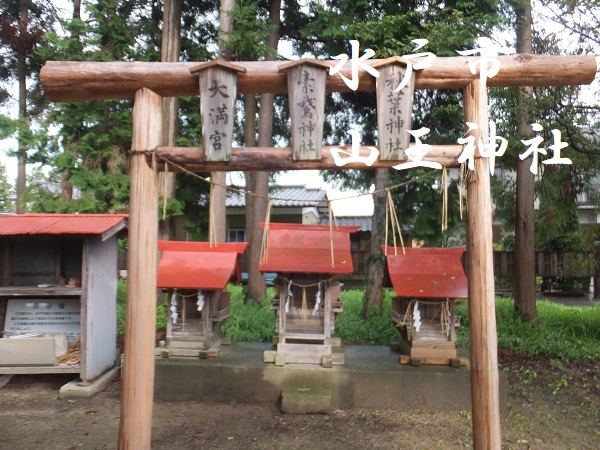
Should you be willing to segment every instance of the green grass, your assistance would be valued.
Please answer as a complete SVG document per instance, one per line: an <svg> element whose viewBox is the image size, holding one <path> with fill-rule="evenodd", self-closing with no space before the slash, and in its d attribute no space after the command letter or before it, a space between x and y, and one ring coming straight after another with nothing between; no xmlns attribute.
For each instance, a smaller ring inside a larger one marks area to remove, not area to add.
<svg viewBox="0 0 600 450"><path fill-rule="evenodd" d="M533 326L522 321L514 315L514 299L496 298L496 309L498 340L499 347L506 348L525 356L543 355L564 360L591 360L600 359L600 307L570 307L547 301L537 301L538 323ZM466 303L457 307L457 314L461 316L462 327L457 331L457 345L465 347L469 347L468 324L468 307Z"/></svg>
<svg viewBox="0 0 600 450"><path fill-rule="evenodd" d="M335 336L341 338L345 344L360 344L387 345L396 340L398 333L390 319L391 299L391 294L386 295L382 311L372 310L368 319L364 319L362 313L363 291L351 290L342 292L342 299L344 307L344 312L338 316L335 325ZM224 335L238 342L267 342L271 341L275 333L276 320L274 311L269 310L269 300L263 300L259 304L252 302L244 303L244 296L242 287L229 285L227 290L231 293L230 316L223 328ZM267 295L268 299L272 298L275 294L274 290L270 290Z"/></svg>
<svg viewBox="0 0 600 450"><path fill-rule="evenodd" d="M250 302L244 303L244 296L243 287L229 284L226 289L231 293L230 306L230 316L222 327L223 335L237 342L270 342L275 332L275 312L269 309L270 299L275 294L273 288L267 289L267 299L264 299L258 303L254 302Z"/></svg>
<svg viewBox="0 0 600 450"><path fill-rule="evenodd" d="M386 291L384 297L382 304L382 309L379 311L372 309L367 320L363 315L363 308L364 290L348 290L341 293L344 311L338 317L335 323L335 336L340 337L345 344L355 344L388 345L398 339L398 332L391 319L391 298L394 294L390 291Z"/></svg>
<svg viewBox="0 0 600 450"><path fill-rule="evenodd" d="M117 335L124 335L125 325L126 299L127 287L127 281L119 279L117 285Z"/></svg>

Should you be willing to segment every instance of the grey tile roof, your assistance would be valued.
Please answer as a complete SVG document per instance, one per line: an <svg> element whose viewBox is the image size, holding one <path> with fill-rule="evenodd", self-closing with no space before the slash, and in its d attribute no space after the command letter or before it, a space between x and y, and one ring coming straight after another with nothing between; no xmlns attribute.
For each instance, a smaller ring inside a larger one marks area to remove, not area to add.
<svg viewBox="0 0 600 450"><path fill-rule="evenodd" d="M340 216L336 216L333 223L342 226L360 226L359 231L371 231L372 220L372 216L364 216L350 217L348 216L344 217ZM325 216L320 219L320 224L329 224L329 218Z"/></svg>
<svg viewBox="0 0 600 450"><path fill-rule="evenodd" d="M297 185L295 186L272 186L269 190L269 197L273 199L272 205L278 207L314 207L326 205L326 192L319 188L308 188L304 185ZM226 202L226 207L245 207L245 195L236 192L228 191Z"/></svg>

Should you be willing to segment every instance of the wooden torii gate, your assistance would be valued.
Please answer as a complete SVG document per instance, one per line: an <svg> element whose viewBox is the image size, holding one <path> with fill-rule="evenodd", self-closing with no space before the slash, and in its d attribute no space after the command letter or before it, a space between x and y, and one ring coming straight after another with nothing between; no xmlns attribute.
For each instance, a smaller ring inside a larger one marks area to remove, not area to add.
<svg viewBox="0 0 600 450"><path fill-rule="evenodd" d="M294 161L291 148L234 148L229 162L205 161L203 148L163 147L162 126L163 97L198 95L198 80L188 71L198 63L92 62L48 62L41 71L40 78L47 97L53 101L78 101L112 99L134 99L129 228L128 288L119 449L150 449L154 373L154 353L158 199L156 166L152 168L153 152L192 171L339 169L334 163L328 147L323 148L322 159L315 161ZM475 174L467 183L467 232L468 240L470 343L472 410L474 448L501 449L492 238L492 211L488 159L476 157ZM590 84L598 71L594 56L547 56L519 54L497 57L501 64L499 73L486 81L488 87L525 86L545 86ZM437 57L429 68L416 72L415 89L461 89L464 93L464 121L479 124L472 136L486 140L488 127L488 108L487 89L480 83L479 74L470 73L467 57ZM234 62L244 70L237 74L237 90L243 94L287 92L286 75L279 71L280 62ZM445 166L456 166L461 146L435 146L425 159L439 162ZM351 92L339 76L326 79L326 92ZM375 91L375 80L361 69L359 73L359 91ZM376 161L373 168L390 167L398 162ZM341 73L348 78L352 77L348 63ZM348 164L345 168L366 168L362 165ZM367 148L361 148L361 154L368 154ZM326 61L331 67L338 61Z"/></svg>

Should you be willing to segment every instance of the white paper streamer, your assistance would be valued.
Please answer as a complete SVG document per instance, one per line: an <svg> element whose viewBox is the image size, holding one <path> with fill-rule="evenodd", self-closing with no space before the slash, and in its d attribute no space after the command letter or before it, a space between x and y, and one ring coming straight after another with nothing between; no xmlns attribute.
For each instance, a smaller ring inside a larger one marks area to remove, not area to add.
<svg viewBox="0 0 600 450"><path fill-rule="evenodd" d="M204 296L201 290L198 291L197 309L198 311L202 311L204 304L205 301Z"/></svg>
<svg viewBox="0 0 600 450"><path fill-rule="evenodd" d="M421 316L419 308L419 303L420 302L416 301L414 306L413 315L413 319L415 332L419 332L421 324Z"/></svg>
<svg viewBox="0 0 600 450"><path fill-rule="evenodd" d="M286 301L285 306L285 312L288 313L289 311L290 304L290 300L293 295L292 286L292 282L290 279L288 286L288 292Z"/></svg>
<svg viewBox="0 0 600 450"><path fill-rule="evenodd" d="M312 315L315 315L318 311L321 301L321 282L319 282L318 287L318 288L315 299L316 299L314 310L313 309Z"/></svg>
<svg viewBox="0 0 600 450"><path fill-rule="evenodd" d="M177 323L178 314L177 311L177 293L178 292L174 291L171 297L171 304L170 308L171 314L172 323L175 324Z"/></svg>

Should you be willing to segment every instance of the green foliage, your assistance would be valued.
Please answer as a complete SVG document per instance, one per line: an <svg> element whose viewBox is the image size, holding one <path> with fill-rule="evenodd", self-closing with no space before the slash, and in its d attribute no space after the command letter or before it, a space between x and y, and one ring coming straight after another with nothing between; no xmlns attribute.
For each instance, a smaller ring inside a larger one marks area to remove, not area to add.
<svg viewBox="0 0 600 450"><path fill-rule="evenodd" d="M126 315L127 284L126 280L118 280L117 285L117 335L123 335L125 331ZM156 312L156 330L159 331L166 330L168 302L166 295L165 298L157 307Z"/></svg>
<svg viewBox="0 0 600 450"><path fill-rule="evenodd" d="M267 298L259 302L245 302L244 290L242 286L229 284L226 289L231 293L230 306L230 316L223 326L222 330L224 335L234 341L241 342L267 342L271 341L275 332L275 313L269 309L270 303L270 298L275 294L271 287L267 293Z"/></svg>
<svg viewBox="0 0 600 450"><path fill-rule="evenodd" d="M37 133L45 137L47 145L36 144L35 160L53 168L46 178L29 190L28 203L32 211L41 212L122 213L128 210L129 184L128 152L131 145L131 100L112 100L97 102L61 103L53 106L53 110L39 117L43 130L52 128L58 134ZM88 20L83 21L77 18L61 21L62 33L47 27L44 44L38 47L41 60L96 61L160 61L162 2L124 2L120 0L100 0L86 6ZM212 18L218 9L218 4L186 0L182 9L182 60L211 60L210 45L215 43L216 31ZM186 145L197 145L200 134L198 98L180 100L180 140L184 140ZM169 200L167 216L179 215L185 207L180 200ZM73 185L82 195L78 198L70 198L60 192L63 186ZM47 182L60 183L60 188L47 191Z"/></svg>
<svg viewBox="0 0 600 450"><path fill-rule="evenodd" d="M7 116L0 114L0 140L8 138L15 134L18 128L18 121L14 120Z"/></svg>
<svg viewBox="0 0 600 450"><path fill-rule="evenodd" d="M125 331L125 320L126 308L127 286L127 282L124 280L118 280L117 285L117 335L123 335Z"/></svg>
<svg viewBox="0 0 600 450"><path fill-rule="evenodd" d="M165 295L163 302L157 305L156 314L156 330L161 331L166 330L167 324L168 297Z"/></svg>
<svg viewBox="0 0 600 450"><path fill-rule="evenodd" d="M525 356L544 355L566 361L573 360L587 360L600 359L600 307L570 307L546 301L537 301L538 324L534 325L524 322L514 314L514 303L512 299L496 298L496 310L498 341L499 347L507 348ZM456 307L457 314L461 317L462 327L457 330L457 341L460 346L469 347L468 326L468 307L466 303Z"/></svg>
<svg viewBox="0 0 600 450"><path fill-rule="evenodd" d="M6 168L0 160L0 213L10 212L13 208L13 199L14 193L11 184L7 180Z"/></svg>
<svg viewBox="0 0 600 450"><path fill-rule="evenodd" d="M251 1L237 0L230 15L234 22L234 28L231 32L226 32L227 39L219 42L233 58L237 60L258 60L263 59L273 51L266 43L267 38L274 28L268 24L268 11L262 11L257 16L257 11L259 10L257 1Z"/></svg>
<svg viewBox="0 0 600 450"><path fill-rule="evenodd" d="M548 156L540 157L536 179L535 196L539 206L536 215L535 226L536 250L586 251L586 239L579 225L577 213L577 197L584 192L593 202L594 190L592 180L599 173L600 167L597 156L598 138L594 131L598 122L598 112L594 103L584 99L581 86L560 86L556 87L536 87L531 98L524 100L522 108L517 101L519 91L515 88L496 88L491 90L491 117L499 125L498 134L509 140L508 152L498 161L504 169L515 170L519 155L528 148L520 141L533 137L516 134L516 128L525 106L528 113L526 120L530 123L536 122L543 126L543 131L532 133L544 139L540 147L548 150ZM515 181L508 178L501 180L496 177L492 181L492 190L497 220L501 221L505 232L515 229ZM534 36L534 54L564 54L560 40L563 33L544 34L541 28ZM545 165L540 162L551 156L552 150L548 149L554 142L553 130L560 131L562 140L570 145L562 150L561 156L571 158L572 165ZM567 53L574 53L571 42ZM559 19L569 21L566 14Z"/></svg>
<svg viewBox="0 0 600 450"><path fill-rule="evenodd" d="M394 294L390 291L385 291L381 310L371 309L369 316L366 320L363 313L364 291L360 290L349 290L341 292L341 297L343 304L343 312L338 317L335 324L335 336L340 337L345 344L355 344L388 345L393 342L398 340L398 332L391 319L391 298Z"/></svg>

